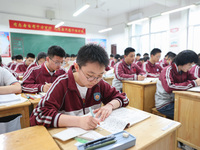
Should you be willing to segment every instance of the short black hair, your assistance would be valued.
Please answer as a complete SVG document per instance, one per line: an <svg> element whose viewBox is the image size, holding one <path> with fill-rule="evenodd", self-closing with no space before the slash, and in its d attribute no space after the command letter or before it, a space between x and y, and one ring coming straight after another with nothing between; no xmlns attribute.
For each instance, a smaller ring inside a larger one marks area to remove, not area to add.
<svg viewBox="0 0 200 150"><path fill-rule="evenodd" d="M135 49L131 47L127 47L124 51L124 55L126 55L126 56L131 52L135 52Z"/></svg>
<svg viewBox="0 0 200 150"><path fill-rule="evenodd" d="M144 61L144 58L141 58L137 61Z"/></svg>
<svg viewBox="0 0 200 150"><path fill-rule="evenodd" d="M54 45L48 48L47 56L49 56L51 58L55 56L64 57L65 57L65 52L63 48L59 46Z"/></svg>
<svg viewBox="0 0 200 150"><path fill-rule="evenodd" d="M87 65L85 64L89 62L92 63L97 62L101 65L104 65L106 69L107 65L108 67L109 61L109 60L107 52L99 45L91 44L87 44L80 48L80 50L78 52L77 59L76 61L80 68L82 68L80 67Z"/></svg>
<svg viewBox="0 0 200 150"><path fill-rule="evenodd" d="M184 50L182 51L174 58L173 63L174 63L178 66L180 65L184 65L188 63L197 63L198 61L198 57L196 53L194 51L190 50Z"/></svg>
<svg viewBox="0 0 200 150"><path fill-rule="evenodd" d="M114 55L112 54L110 54L110 57L114 57Z"/></svg>
<svg viewBox="0 0 200 150"><path fill-rule="evenodd" d="M144 53L143 56L144 57L148 57L150 55L148 53Z"/></svg>
<svg viewBox="0 0 200 150"><path fill-rule="evenodd" d="M141 54L139 53L137 53L136 56L141 56Z"/></svg>
<svg viewBox="0 0 200 150"><path fill-rule="evenodd" d="M15 60L16 58L16 56L12 56L11 59L11 60Z"/></svg>
<svg viewBox="0 0 200 150"><path fill-rule="evenodd" d="M170 52L167 56L169 57L167 58L174 59L176 56L176 54L172 52Z"/></svg>
<svg viewBox="0 0 200 150"><path fill-rule="evenodd" d="M152 49L152 50L150 54L151 55L156 55L157 53L161 53L162 52L159 48L156 48Z"/></svg>
<svg viewBox="0 0 200 150"><path fill-rule="evenodd" d="M38 53L36 60L37 61L43 58L46 60L47 54L45 52L42 52Z"/></svg>
<svg viewBox="0 0 200 150"><path fill-rule="evenodd" d="M28 60L29 56L31 58L35 58L35 55L32 53L28 53L26 57Z"/></svg>
<svg viewBox="0 0 200 150"><path fill-rule="evenodd" d="M124 57L124 55L122 55L121 54L120 59L123 59Z"/></svg>
<svg viewBox="0 0 200 150"><path fill-rule="evenodd" d="M67 52L65 55L65 58L70 57L70 56Z"/></svg>
<svg viewBox="0 0 200 150"><path fill-rule="evenodd" d="M145 58L144 56L144 62L145 62L150 59L147 55Z"/></svg>
<svg viewBox="0 0 200 150"><path fill-rule="evenodd" d="M23 61L23 56L21 55L16 55L16 60L22 59Z"/></svg>
<svg viewBox="0 0 200 150"><path fill-rule="evenodd" d="M171 54L172 53L174 53L170 51L166 53L165 57Z"/></svg>
<svg viewBox="0 0 200 150"><path fill-rule="evenodd" d="M73 58L77 56L75 54L71 54L72 59Z"/></svg>
<svg viewBox="0 0 200 150"><path fill-rule="evenodd" d="M2 57L0 55L0 67L2 63Z"/></svg>

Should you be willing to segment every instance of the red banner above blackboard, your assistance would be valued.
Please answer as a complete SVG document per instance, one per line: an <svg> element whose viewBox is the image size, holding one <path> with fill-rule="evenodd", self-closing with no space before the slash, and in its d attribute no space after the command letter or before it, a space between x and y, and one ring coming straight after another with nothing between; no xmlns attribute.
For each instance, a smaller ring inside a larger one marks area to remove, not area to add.
<svg viewBox="0 0 200 150"><path fill-rule="evenodd" d="M22 21L10 20L9 19L10 28L20 29L35 30L45 31L54 32L68 33L73 34L85 34L86 31L85 28L78 28L74 27L62 26L58 28L55 28L55 25L45 24L29 22Z"/></svg>

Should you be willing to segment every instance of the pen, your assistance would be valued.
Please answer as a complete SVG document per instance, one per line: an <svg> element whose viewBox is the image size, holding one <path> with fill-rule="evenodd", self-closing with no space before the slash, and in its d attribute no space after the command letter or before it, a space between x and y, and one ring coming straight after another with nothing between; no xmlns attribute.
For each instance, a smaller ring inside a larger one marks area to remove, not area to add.
<svg viewBox="0 0 200 150"><path fill-rule="evenodd" d="M34 96L27 94L27 95L29 98L34 100L35 99Z"/></svg>
<svg viewBox="0 0 200 150"><path fill-rule="evenodd" d="M92 150L105 146L112 144L116 142L116 140L113 140L99 144L95 145L91 147L86 148L85 150Z"/></svg>
<svg viewBox="0 0 200 150"><path fill-rule="evenodd" d="M93 112L90 106L89 109L89 110L93 118L94 117L95 117Z"/></svg>
<svg viewBox="0 0 200 150"><path fill-rule="evenodd" d="M30 97L24 93L24 94L28 100Z"/></svg>

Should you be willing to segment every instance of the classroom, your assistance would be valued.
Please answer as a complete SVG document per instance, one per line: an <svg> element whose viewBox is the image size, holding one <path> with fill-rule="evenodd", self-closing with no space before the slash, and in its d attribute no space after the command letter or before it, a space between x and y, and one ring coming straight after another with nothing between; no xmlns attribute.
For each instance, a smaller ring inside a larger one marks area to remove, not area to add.
<svg viewBox="0 0 200 150"><path fill-rule="evenodd" d="M0 0L0 140L2 144L0 149L79 149L125 149L138 150L142 149L149 150L200 150L200 118L199 114L200 102L200 45L198 40L200 32L200 0L44 0L40 1L20 0ZM123 139L118 136L122 134Z"/></svg>

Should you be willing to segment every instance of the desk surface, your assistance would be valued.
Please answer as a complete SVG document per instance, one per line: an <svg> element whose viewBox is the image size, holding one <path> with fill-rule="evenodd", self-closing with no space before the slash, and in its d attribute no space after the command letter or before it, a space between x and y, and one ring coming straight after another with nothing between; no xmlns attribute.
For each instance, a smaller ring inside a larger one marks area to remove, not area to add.
<svg viewBox="0 0 200 150"><path fill-rule="evenodd" d="M186 96L190 96L194 98L199 98L200 101L200 93L196 92L186 91L173 91L173 93L182 95Z"/></svg>
<svg viewBox="0 0 200 150"><path fill-rule="evenodd" d="M122 80L122 83L131 83L139 85L153 85L157 83L155 82L144 82L134 81L126 80Z"/></svg>
<svg viewBox="0 0 200 150"><path fill-rule="evenodd" d="M45 127L41 126L33 126L35 127L30 127L12 132L0 135L0 149L3 150L59 150L59 148L58 146L50 135Z"/></svg>
<svg viewBox="0 0 200 150"><path fill-rule="evenodd" d="M173 121L162 117L161 117L151 114L150 113L151 117L131 127L126 129L126 131L127 131L136 137L136 144L135 146L131 148L131 150L135 150L144 149L152 144L156 142L159 142L160 139L170 134L175 131L179 126L180 128L180 124L179 122L175 122L171 127L164 131L163 132L162 128L168 125ZM63 149L76 149L76 146L74 145L76 142L76 141L72 139L65 142L63 142L57 139L55 139L59 146ZM50 133L52 135L66 129L67 128L54 128L52 129L48 129L48 130ZM95 130L103 135L109 135L108 131L97 129ZM130 108L133 109L135 108Z"/></svg>
<svg viewBox="0 0 200 150"><path fill-rule="evenodd" d="M15 108L27 106L31 105L31 104L28 100L26 101L25 102L12 105L6 106L0 106L0 111L10 109L14 109Z"/></svg>

